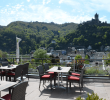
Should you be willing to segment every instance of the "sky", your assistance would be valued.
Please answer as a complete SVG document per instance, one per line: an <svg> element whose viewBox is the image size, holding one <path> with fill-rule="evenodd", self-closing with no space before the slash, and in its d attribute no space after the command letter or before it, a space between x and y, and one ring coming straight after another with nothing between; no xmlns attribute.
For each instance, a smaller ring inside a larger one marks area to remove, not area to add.
<svg viewBox="0 0 110 100"><path fill-rule="evenodd" d="M96 13L99 14L99 20L103 22L107 21L107 23L110 23L110 0L2 0L0 4L0 25L5 26L6 26L12 22L17 21L34 22L36 21L41 22L46 22L48 23L53 22L58 24L71 23L71 22L76 23L80 23L82 22L91 20L93 18L94 20L94 16Z"/></svg>

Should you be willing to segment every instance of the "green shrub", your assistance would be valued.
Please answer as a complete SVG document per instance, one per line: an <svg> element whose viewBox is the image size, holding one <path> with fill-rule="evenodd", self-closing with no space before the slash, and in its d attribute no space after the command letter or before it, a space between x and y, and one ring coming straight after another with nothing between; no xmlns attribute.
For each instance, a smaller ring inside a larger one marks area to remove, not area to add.
<svg viewBox="0 0 110 100"><path fill-rule="evenodd" d="M89 75L94 74L96 73L96 69L92 67L89 67L91 68L87 68L85 71L85 74L91 74Z"/></svg>
<svg viewBox="0 0 110 100"><path fill-rule="evenodd" d="M94 67L90 67L85 69L85 74L89 74L89 75L93 74L97 74L106 75L108 74L108 72L103 70L99 70L99 68L95 66Z"/></svg>
<svg viewBox="0 0 110 100"><path fill-rule="evenodd" d="M103 100L103 98L99 98L99 96L97 94L93 93L90 95L88 92L88 98L87 96L86 100ZM76 100L85 100L81 98L81 97L80 95L77 99L76 97ZM105 98L104 100L106 100Z"/></svg>
<svg viewBox="0 0 110 100"><path fill-rule="evenodd" d="M85 57L85 59L88 59L84 61L85 64L89 64L89 59L88 61L89 58L87 54Z"/></svg>

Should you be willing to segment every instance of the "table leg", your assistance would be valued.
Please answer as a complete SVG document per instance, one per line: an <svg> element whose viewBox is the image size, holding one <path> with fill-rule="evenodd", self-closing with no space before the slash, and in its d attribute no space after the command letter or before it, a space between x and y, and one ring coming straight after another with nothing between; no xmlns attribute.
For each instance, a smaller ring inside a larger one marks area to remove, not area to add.
<svg viewBox="0 0 110 100"><path fill-rule="evenodd" d="M63 82L62 73L61 71L61 84Z"/></svg>
<svg viewBox="0 0 110 100"><path fill-rule="evenodd" d="M58 75L58 88L60 84L59 83L59 72Z"/></svg>

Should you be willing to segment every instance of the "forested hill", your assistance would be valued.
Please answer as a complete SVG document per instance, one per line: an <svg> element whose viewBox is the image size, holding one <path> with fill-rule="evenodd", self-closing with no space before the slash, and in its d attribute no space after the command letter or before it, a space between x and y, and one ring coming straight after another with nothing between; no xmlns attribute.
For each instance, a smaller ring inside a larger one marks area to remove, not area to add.
<svg viewBox="0 0 110 100"><path fill-rule="evenodd" d="M0 48L3 52L4 51L11 53L13 52L14 54L16 50L16 36L22 39L22 40L19 45L20 45L20 53L23 54L30 53L31 50L36 50L34 49L44 46L42 47L47 47L51 45L51 41L54 40L56 40L62 37L62 38L67 34L73 31L74 30L76 30L78 26L78 24L72 23L58 24L52 23L54 22L49 23L39 22L29 22L15 21L17 22L13 22L8 25L4 27L5 26L0 26ZM57 48L56 46L55 48Z"/></svg>
<svg viewBox="0 0 110 100"><path fill-rule="evenodd" d="M69 33L62 38L60 38L58 39L56 45L55 43L55 47L57 47L57 49L60 48L66 48L71 45L72 46L85 46L87 48L90 44L94 50L95 49L100 50L100 47L110 46L110 24L104 25L103 24L97 25L91 25L86 23L84 24L80 24L77 29L78 30ZM52 43L51 45L53 45Z"/></svg>

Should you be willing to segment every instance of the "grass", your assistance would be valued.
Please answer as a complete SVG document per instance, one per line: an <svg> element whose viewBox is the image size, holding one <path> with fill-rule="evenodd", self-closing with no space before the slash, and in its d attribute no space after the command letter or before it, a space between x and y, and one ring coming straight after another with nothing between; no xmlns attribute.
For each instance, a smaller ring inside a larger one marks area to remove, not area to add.
<svg viewBox="0 0 110 100"><path fill-rule="evenodd" d="M85 74L90 75L108 75L108 72L107 71L102 69L102 67L95 66L93 67L89 67L85 69Z"/></svg>

